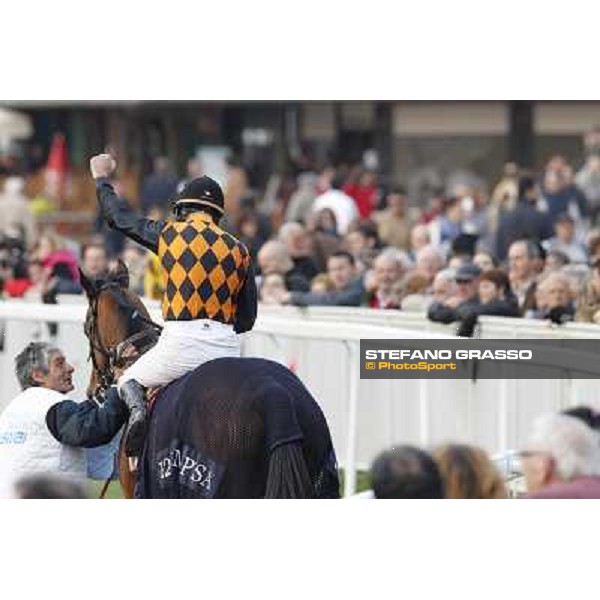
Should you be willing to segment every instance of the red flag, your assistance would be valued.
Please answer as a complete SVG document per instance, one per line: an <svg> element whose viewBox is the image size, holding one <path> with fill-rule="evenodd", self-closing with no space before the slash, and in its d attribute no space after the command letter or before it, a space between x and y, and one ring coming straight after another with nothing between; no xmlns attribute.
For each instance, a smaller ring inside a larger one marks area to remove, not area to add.
<svg viewBox="0 0 600 600"><path fill-rule="evenodd" d="M46 167L46 178L48 190L55 198L60 199L64 194L66 181L69 169L68 160L68 153L66 141L64 134L60 133L56 133L53 138Z"/></svg>

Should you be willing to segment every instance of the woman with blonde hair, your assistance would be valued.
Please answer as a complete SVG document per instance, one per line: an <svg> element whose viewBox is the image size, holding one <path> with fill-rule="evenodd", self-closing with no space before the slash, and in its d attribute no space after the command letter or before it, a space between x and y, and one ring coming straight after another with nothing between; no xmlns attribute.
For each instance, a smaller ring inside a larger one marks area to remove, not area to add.
<svg viewBox="0 0 600 600"><path fill-rule="evenodd" d="M432 454L444 482L446 493L446 498L453 499L503 499L507 497L506 489L502 477L492 462L484 451L478 447L456 444L447 444L437 448Z"/></svg>

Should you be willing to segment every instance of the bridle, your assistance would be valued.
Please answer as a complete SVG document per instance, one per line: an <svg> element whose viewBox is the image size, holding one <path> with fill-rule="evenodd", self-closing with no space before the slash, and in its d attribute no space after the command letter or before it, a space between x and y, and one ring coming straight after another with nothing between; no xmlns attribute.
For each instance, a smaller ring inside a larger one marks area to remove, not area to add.
<svg viewBox="0 0 600 600"><path fill-rule="evenodd" d="M117 281L102 282L90 298L90 308L84 326L84 331L90 343L89 359L91 360L98 382L96 393L106 391L114 382L114 367L125 366L128 362L132 362L140 355L144 353L156 344L162 327L140 313L138 309L125 300L121 287ZM146 326L113 345L107 347L102 343L98 328L98 305L100 293L110 291L115 292L118 306L128 312L126 319L127 323L132 323L137 329L140 323ZM138 356L131 358L125 356L125 350L133 345L137 349ZM96 352L104 358L104 364L100 367Z"/></svg>

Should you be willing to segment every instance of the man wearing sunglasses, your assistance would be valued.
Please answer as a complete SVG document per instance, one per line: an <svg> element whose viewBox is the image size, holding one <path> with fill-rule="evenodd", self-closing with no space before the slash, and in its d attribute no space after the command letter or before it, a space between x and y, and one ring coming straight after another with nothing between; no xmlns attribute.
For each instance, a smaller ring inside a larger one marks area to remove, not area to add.
<svg viewBox="0 0 600 600"><path fill-rule="evenodd" d="M461 320L479 306L478 292L481 269L473 263L467 263L461 265L457 270L455 275L456 291L452 296L443 302L435 301L430 305L428 312L428 317L431 321L449 324Z"/></svg>

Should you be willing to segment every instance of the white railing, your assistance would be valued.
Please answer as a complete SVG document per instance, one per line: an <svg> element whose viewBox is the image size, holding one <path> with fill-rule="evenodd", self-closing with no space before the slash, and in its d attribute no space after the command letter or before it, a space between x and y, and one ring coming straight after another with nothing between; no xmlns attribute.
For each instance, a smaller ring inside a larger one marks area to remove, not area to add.
<svg viewBox="0 0 600 600"><path fill-rule="evenodd" d="M421 314L365 309L335 308L260 308L254 331L243 336L243 355L271 358L293 368L318 401L328 421L340 463L346 470L345 495L353 494L356 484L356 469L367 468L376 454L384 448L401 442L427 446L448 441L459 441L480 445L493 454L504 453L520 446L533 418L541 412L554 411L575 404L599 405L596 382L592 380L479 380L432 381L428 380L359 380L359 343L361 338L394 338L413 339L454 337L454 327L431 324ZM18 391L13 370L14 357L31 339L48 337L45 321L60 323L56 344L63 348L76 368L76 392L83 396L89 374L88 347L82 328L86 307L84 297L69 297L70 305L46 305L14 301L0 303L0 320L4 320L6 331L4 352L0 352L0 410ZM600 337L600 327L575 325L549 327L544 323L519 319L490 318L482 319L482 338ZM149 305L153 318L160 320L156 302Z"/></svg>

